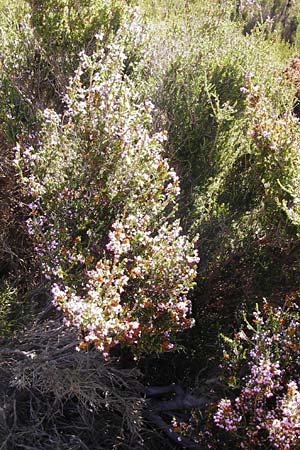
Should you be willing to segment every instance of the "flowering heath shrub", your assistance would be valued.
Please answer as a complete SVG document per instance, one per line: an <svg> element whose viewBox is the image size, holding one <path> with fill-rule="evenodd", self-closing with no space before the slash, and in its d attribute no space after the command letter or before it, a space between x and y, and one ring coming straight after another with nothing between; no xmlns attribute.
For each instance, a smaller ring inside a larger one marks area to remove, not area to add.
<svg viewBox="0 0 300 450"><path fill-rule="evenodd" d="M300 379L299 375L300 359L300 314L298 305L292 304L275 308L264 302L262 312L257 307L251 323L246 320L246 328L237 333L233 339L225 338L226 348L224 352L224 365L226 369L228 383L237 395L233 395L231 399L223 399L219 402L217 411L214 416L216 426L226 431L230 443L237 446L233 448L252 449L274 449L287 450L299 448L300 436Z"/></svg>
<svg viewBox="0 0 300 450"><path fill-rule="evenodd" d="M64 313L67 323L80 328L82 339L80 348L92 344L107 357L110 348L119 343L130 345L136 355L146 352L170 350L175 347L171 336L194 323L190 317L190 303L186 296L193 283L198 259L194 246L183 233L176 217L176 202L180 191L178 178L162 155L162 144L166 138L164 133L150 135L152 105L148 102L140 103L134 84L125 73L126 59L126 34L136 31L134 26L119 30L114 43L105 46L101 35L97 36L96 51L90 56L82 52L79 67L71 81L66 98L66 112L62 116L50 110L44 111L44 125L38 137L38 146L19 147L16 163L24 172L33 198L28 228L36 240L36 249L41 257L45 272L51 280L54 302Z"/></svg>

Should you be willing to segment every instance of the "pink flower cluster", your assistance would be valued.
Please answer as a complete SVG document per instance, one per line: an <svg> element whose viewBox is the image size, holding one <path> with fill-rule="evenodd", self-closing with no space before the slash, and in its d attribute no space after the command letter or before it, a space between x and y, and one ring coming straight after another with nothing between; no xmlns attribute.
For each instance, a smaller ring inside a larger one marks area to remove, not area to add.
<svg viewBox="0 0 300 450"><path fill-rule="evenodd" d="M237 333L231 343L235 353L235 360L238 348L240 353L238 358L240 365L234 364L230 360L225 364L229 369L230 379L233 380L233 367L235 371L236 386L240 386L239 396L231 399L224 399L219 402L217 411L214 416L214 423L231 435L232 442L237 443L242 448L250 449L259 448L273 448L281 450L296 449L300 439L300 378L299 374L300 362L300 316L297 304L292 304L285 308L274 308L264 303L264 314L257 310L254 316L254 326L247 322L248 328L251 332L251 337L247 337L245 332ZM246 363L248 367L248 374L239 379L237 373Z"/></svg>

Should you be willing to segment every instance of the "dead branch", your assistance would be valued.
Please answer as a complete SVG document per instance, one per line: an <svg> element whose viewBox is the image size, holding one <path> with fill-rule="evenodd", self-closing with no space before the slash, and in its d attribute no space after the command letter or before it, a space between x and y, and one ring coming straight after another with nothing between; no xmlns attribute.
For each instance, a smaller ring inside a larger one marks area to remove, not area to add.
<svg viewBox="0 0 300 450"><path fill-rule="evenodd" d="M181 410L189 410L195 408L201 409L208 405L212 400L206 396L197 397L190 393L185 393L182 387L178 385L172 384L172 385L160 387L161 386L151 386L146 389L145 394L149 397L168 394L176 394L173 398L159 401L155 399L151 399L149 403L149 408L147 417L149 421L159 428L174 442L178 445L190 449L204 450L203 447L192 439L182 435L172 429L168 423L163 419L159 413L163 413L165 415L173 416L174 411Z"/></svg>
<svg viewBox="0 0 300 450"><path fill-rule="evenodd" d="M148 419L160 429L174 442L179 446L189 449L202 450L207 450L198 443L176 432L171 429L169 424L162 419L159 415L153 414L149 414Z"/></svg>

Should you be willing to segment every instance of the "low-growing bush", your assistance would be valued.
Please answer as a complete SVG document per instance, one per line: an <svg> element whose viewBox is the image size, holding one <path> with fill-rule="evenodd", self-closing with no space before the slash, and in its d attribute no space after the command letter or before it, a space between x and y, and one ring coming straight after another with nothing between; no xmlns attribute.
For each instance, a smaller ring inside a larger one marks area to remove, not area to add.
<svg viewBox="0 0 300 450"><path fill-rule="evenodd" d="M151 119L151 104L140 102L133 83L125 73L126 63L126 30L122 27L113 43L105 47L101 36L97 36L97 49L91 56L82 52L80 65L70 84L66 98L67 109L63 117L47 109L44 114L44 125L38 138L41 143L35 148L22 148L23 164L28 172L28 185L34 200L31 205L31 216L28 225L36 240L36 248L41 257L44 270L51 279L54 301L63 311L69 324L76 325L81 331L83 339L81 347L92 344L107 356L111 347L119 343L131 345L134 353L170 350L174 347L172 340L175 332L191 326L190 304L186 297L195 277L197 258L194 246L182 233L176 214L176 201L180 190L178 178L162 155L163 133L150 135ZM132 26L128 32L135 32Z"/></svg>
<svg viewBox="0 0 300 450"><path fill-rule="evenodd" d="M246 74L251 73L264 84L276 83L278 72L284 68L284 59L288 51L273 35L268 41L259 29L248 36L244 36L239 25L231 20L231 8L225 3L196 1L187 3L179 8L177 14L170 8L169 15L162 15L163 25L155 24L148 32L152 43L145 68L147 79L144 88L149 90L159 114L158 121L163 122L169 133L168 150L181 169L185 183L189 186L205 186L209 178L216 174L222 152L231 153L235 150L237 124L244 114L245 98L240 89L244 84ZM163 7L158 0L157 8Z"/></svg>
<svg viewBox="0 0 300 450"><path fill-rule="evenodd" d="M215 240L208 241L208 270L213 271L226 260L230 261L234 254L241 264L240 269L246 271L251 264L252 290L262 289L268 296L276 286L280 289L290 289L295 285L299 269L297 254L299 231L298 220L299 174L298 165L299 151L298 146L299 120L293 113L293 102L290 89L282 79L278 78L278 85L266 87L254 82L251 76L245 80L245 85L241 88L245 95L245 108L242 119L234 124L229 134L234 140L234 147L228 152L221 152L219 160L215 166L218 172L209 181L205 189L199 189L195 196L193 228L202 230L203 237L215 230Z"/></svg>
<svg viewBox="0 0 300 450"><path fill-rule="evenodd" d="M87 53L92 50L95 42L95 35L101 28L105 30L106 37L117 31L122 21L125 7L125 2L116 0L80 0L75 2L71 2L64 0L28 0L31 7L31 16L32 24L41 41L43 49L46 53L65 59L65 63L70 64L72 68L77 59L78 52L84 49Z"/></svg>
<svg viewBox="0 0 300 450"><path fill-rule="evenodd" d="M73 2L62 0L28 0L30 7L30 22L35 34L37 43L32 61L29 61L32 73L31 80L34 85L31 89L36 91L36 96L40 97L41 109L49 107L62 111L64 107L61 101L66 92L70 76L72 76L79 63L79 53L84 50L89 56L93 53L96 43L96 34L102 33L103 44L108 44L124 23L133 23L133 16L135 19L136 33L127 33L127 55L126 68L127 72L132 71L132 63L140 57L139 43L141 42L138 30L140 26L135 9L129 7L126 0L81 0Z"/></svg>
<svg viewBox="0 0 300 450"><path fill-rule="evenodd" d="M239 16L243 19L245 32L249 32L258 24L264 24L266 32L269 32L273 30L277 31L286 40L299 46L299 31L300 11L298 2L294 0L245 0L247 1L236 0L237 12Z"/></svg>
<svg viewBox="0 0 300 450"><path fill-rule="evenodd" d="M274 448L282 450L295 449L299 447L300 433L299 423L300 419L300 386L299 382L300 348L299 336L300 318L298 304L288 302L282 307L274 307L265 302L260 309L256 309L250 322L246 319L243 327L232 339L224 338L224 357L225 379L229 386L228 397L220 401L213 418L215 425L225 432L222 438L223 442L230 442L231 448L256 449Z"/></svg>

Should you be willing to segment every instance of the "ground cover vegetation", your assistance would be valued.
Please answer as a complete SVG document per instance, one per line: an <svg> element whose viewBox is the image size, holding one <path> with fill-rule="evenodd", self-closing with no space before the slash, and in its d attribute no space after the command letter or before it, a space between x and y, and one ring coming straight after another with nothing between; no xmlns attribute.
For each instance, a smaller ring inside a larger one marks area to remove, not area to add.
<svg viewBox="0 0 300 450"><path fill-rule="evenodd" d="M0 103L0 197L1 201L0 230L0 372L0 449L113 449L228 448L297 450L300 446L299 311L300 193L299 104L300 69L299 4L292 0L184 0L36 0L12 2L1 0Z"/></svg>

